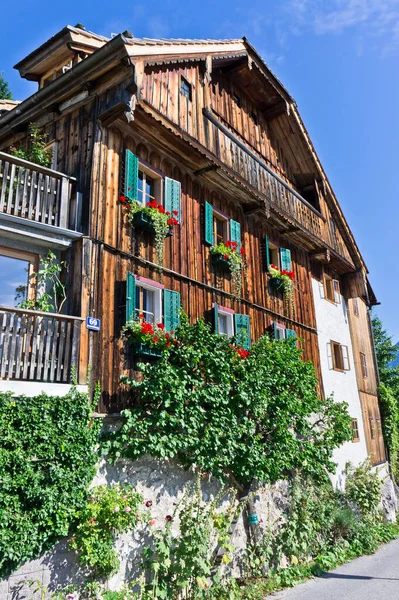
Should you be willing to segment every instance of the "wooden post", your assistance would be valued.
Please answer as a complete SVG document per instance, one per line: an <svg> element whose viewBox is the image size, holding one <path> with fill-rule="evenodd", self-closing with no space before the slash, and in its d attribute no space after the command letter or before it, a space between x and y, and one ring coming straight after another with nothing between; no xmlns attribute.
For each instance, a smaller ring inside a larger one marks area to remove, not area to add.
<svg viewBox="0 0 399 600"><path fill-rule="evenodd" d="M79 384L79 366L80 344L80 337L82 325L82 320L74 320L73 325L72 337L71 360L71 369L74 368Z"/></svg>
<svg viewBox="0 0 399 600"><path fill-rule="evenodd" d="M58 224L60 228L68 229L69 201L70 203L70 183L68 177L62 177L61 184L61 188L59 202L59 220Z"/></svg>

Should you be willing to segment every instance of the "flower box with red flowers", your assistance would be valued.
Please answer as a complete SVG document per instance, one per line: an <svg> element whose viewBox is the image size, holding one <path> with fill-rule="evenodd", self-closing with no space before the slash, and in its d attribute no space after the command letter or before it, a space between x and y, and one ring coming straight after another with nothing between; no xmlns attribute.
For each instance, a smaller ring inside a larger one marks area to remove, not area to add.
<svg viewBox="0 0 399 600"><path fill-rule="evenodd" d="M134 228L151 233L151 234L155 234L155 230L152 217L144 211L139 211L134 214L132 222Z"/></svg>
<svg viewBox="0 0 399 600"><path fill-rule="evenodd" d="M230 272L230 266L228 258L228 256L217 253L213 253L211 254L212 258L212 262L215 267L219 268L224 271L229 272Z"/></svg>
<svg viewBox="0 0 399 600"><path fill-rule="evenodd" d="M125 326L123 330L123 334L132 348L132 352L134 356L160 357L164 349L171 347L175 340L171 334L165 331L164 323L160 323L154 325L145 321L144 315L140 314L138 320L129 321Z"/></svg>
<svg viewBox="0 0 399 600"><path fill-rule="evenodd" d="M229 240L230 241L220 243L210 248L211 258L214 266L223 270L231 273L236 295L240 297L242 282L242 271L245 266L245 252L243 248L239 248L239 244L237 242Z"/></svg>
<svg viewBox="0 0 399 600"><path fill-rule="evenodd" d="M270 282L274 290L278 292L282 292L287 295L292 294L293 284L295 276L293 271L281 270L275 265L271 264L269 268L269 273L271 277Z"/></svg>

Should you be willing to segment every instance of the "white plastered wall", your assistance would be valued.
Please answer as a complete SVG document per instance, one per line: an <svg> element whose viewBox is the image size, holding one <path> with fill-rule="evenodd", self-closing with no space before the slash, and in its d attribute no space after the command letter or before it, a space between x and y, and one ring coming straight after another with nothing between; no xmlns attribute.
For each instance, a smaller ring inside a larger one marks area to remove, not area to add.
<svg viewBox="0 0 399 600"><path fill-rule="evenodd" d="M323 385L326 396L333 394L336 401L344 401L348 403L351 417L356 418L358 422L360 441L344 443L334 454L334 460L337 464L336 474L332 478L333 482L337 487L342 488L344 481L342 473L348 460L357 466L368 457L364 430L362 413L356 377L347 311L345 300L341 294L341 304L334 304L323 297L322 284L312 278L313 292L317 327ZM333 370L331 362L328 358L327 344L332 340L346 346L347 346L350 363L350 370L343 372Z"/></svg>

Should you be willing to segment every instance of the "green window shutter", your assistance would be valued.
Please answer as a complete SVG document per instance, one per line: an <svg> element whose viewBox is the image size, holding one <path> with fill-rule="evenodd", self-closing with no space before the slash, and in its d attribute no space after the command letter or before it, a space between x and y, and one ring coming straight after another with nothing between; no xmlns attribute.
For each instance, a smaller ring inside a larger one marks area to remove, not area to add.
<svg viewBox="0 0 399 600"><path fill-rule="evenodd" d="M235 332L237 340L237 343L247 350L251 347L250 328L250 316L243 314L234 314Z"/></svg>
<svg viewBox="0 0 399 600"><path fill-rule="evenodd" d="M213 322L214 330L217 334L219 331L219 325L218 314L219 316L218 304L216 303L214 303L213 310Z"/></svg>
<svg viewBox="0 0 399 600"><path fill-rule="evenodd" d="M124 189L124 195L130 200L138 200L138 157L134 155L131 151L126 149L125 152L125 166Z"/></svg>
<svg viewBox="0 0 399 600"><path fill-rule="evenodd" d="M181 219L181 182L165 177L165 198L164 207L166 212L170 212L172 217L175 217L180 223ZM177 212L177 214L173 214L173 210Z"/></svg>
<svg viewBox="0 0 399 600"><path fill-rule="evenodd" d="M286 338L296 338L296 334L295 330L290 329L286 329Z"/></svg>
<svg viewBox="0 0 399 600"><path fill-rule="evenodd" d="M176 331L180 324L180 294L181 293L165 289L163 292L164 316L164 323L166 331Z"/></svg>
<svg viewBox="0 0 399 600"><path fill-rule="evenodd" d="M290 271L292 270L291 255L291 253L289 249L284 248L280 248L281 268L281 270L285 270Z"/></svg>
<svg viewBox="0 0 399 600"><path fill-rule="evenodd" d="M230 240L237 243L238 245L238 250L240 249L241 243L241 228L240 223L237 222L231 219L230 222Z"/></svg>
<svg viewBox="0 0 399 600"><path fill-rule="evenodd" d="M268 270L271 264L270 257L269 241L269 237L267 235L265 238L265 254L266 266L266 270Z"/></svg>
<svg viewBox="0 0 399 600"><path fill-rule="evenodd" d="M211 205L207 202L205 202L205 242L210 245L214 244L213 221L213 209Z"/></svg>
<svg viewBox="0 0 399 600"><path fill-rule="evenodd" d="M134 320L135 316L136 288L136 283L135 276L130 272L128 272L126 282L126 322L131 321L129 320Z"/></svg>
<svg viewBox="0 0 399 600"><path fill-rule="evenodd" d="M278 326L277 322L273 322L273 337L274 339L278 339L278 335L277 331L278 329L277 324Z"/></svg>

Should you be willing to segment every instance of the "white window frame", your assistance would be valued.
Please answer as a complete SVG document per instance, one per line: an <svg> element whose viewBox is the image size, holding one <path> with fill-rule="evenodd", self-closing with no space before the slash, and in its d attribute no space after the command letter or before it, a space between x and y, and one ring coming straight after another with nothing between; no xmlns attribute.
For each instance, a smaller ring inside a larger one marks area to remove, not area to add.
<svg viewBox="0 0 399 600"><path fill-rule="evenodd" d="M220 221L223 222L224 230L223 242L226 243L230 238L230 220L228 216L219 210L212 207L213 215L213 227L214 245L220 243L217 237L216 232L216 221Z"/></svg>
<svg viewBox="0 0 399 600"><path fill-rule="evenodd" d="M138 169L144 176L144 187L145 185L145 180L147 176L151 177L154 181L155 185L154 194L154 199L160 204L164 205L164 191L163 178L161 174L139 161ZM143 193L143 201L137 200L141 205L146 206L147 201ZM138 181L137 186L140 185Z"/></svg>
<svg viewBox="0 0 399 600"><path fill-rule="evenodd" d="M142 281L136 277L136 288L140 288L145 289L149 291L154 292L154 325L163 322L162 297L163 289L152 285ZM138 318L137 310L138 310L135 305L135 317Z"/></svg>
<svg viewBox="0 0 399 600"><path fill-rule="evenodd" d="M268 242L269 256L270 265L273 265L272 264L276 266L280 269L280 248L275 244L269 240Z"/></svg>
<svg viewBox="0 0 399 600"><path fill-rule="evenodd" d="M327 343L327 357L329 369L338 372L343 372L350 371L351 367L350 365L349 350L348 346L332 340ZM337 362L335 354L334 347L339 347L341 354L340 361L337 361L342 363L342 369Z"/></svg>
<svg viewBox="0 0 399 600"><path fill-rule="evenodd" d="M234 313L221 309L223 308L218 307L218 331L219 335L226 335L224 334L219 332L219 319L220 315L222 315L226 317L226 324L227 334L226 334L228 339L232 338L235 334L234 327Z"/></svg>
<svg viewBox="0 0 399 600"><path fill-rule="evenodd" d="M276 324L276 330L278 333L278 337L274 338L277 340L286 339L286 327L277 323ZM281 337L280 335L281 332Z"/></svg>

